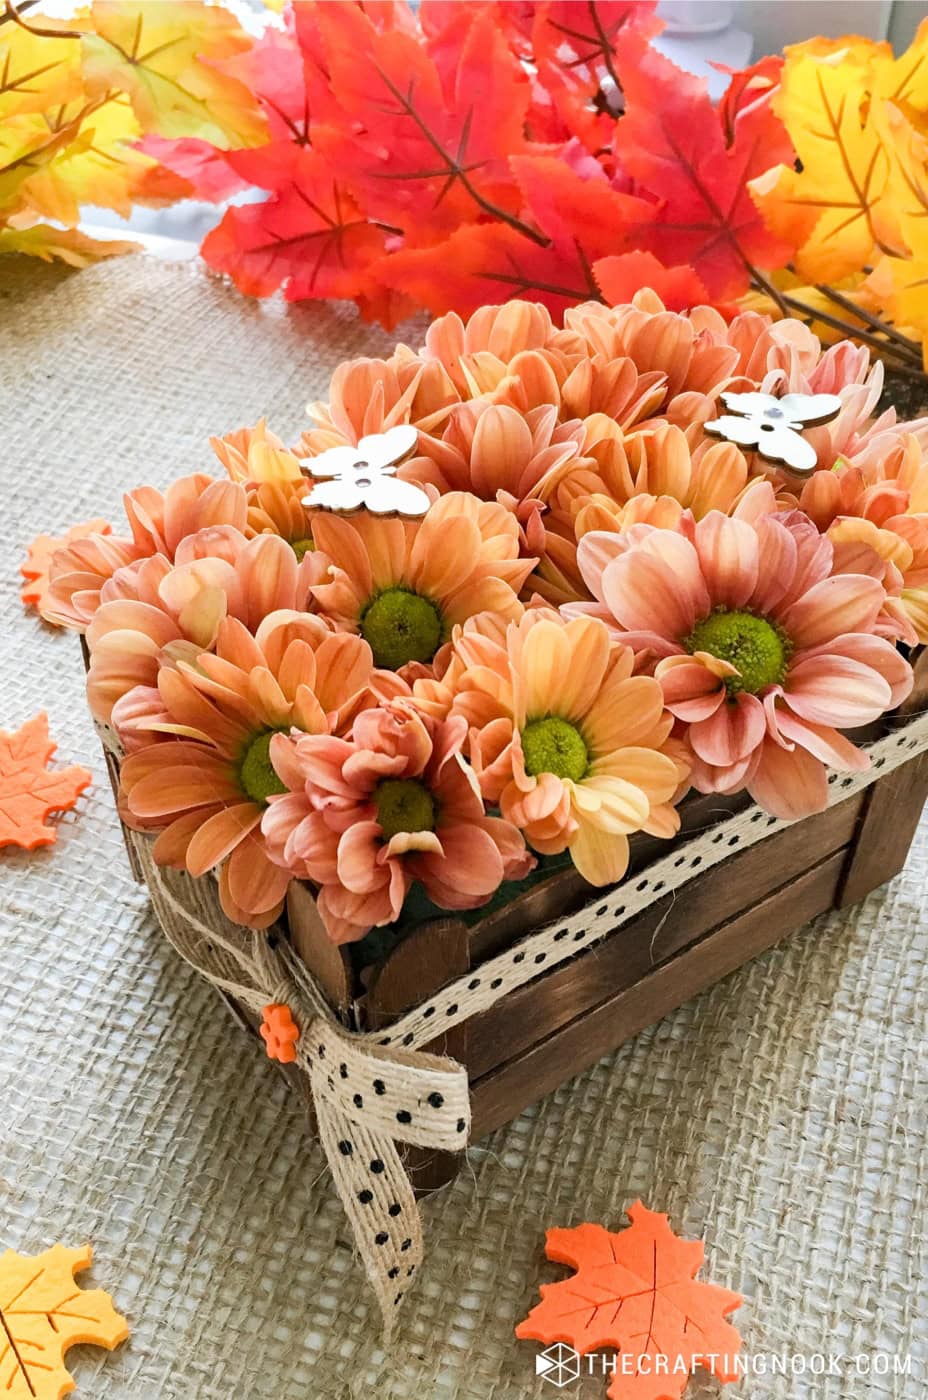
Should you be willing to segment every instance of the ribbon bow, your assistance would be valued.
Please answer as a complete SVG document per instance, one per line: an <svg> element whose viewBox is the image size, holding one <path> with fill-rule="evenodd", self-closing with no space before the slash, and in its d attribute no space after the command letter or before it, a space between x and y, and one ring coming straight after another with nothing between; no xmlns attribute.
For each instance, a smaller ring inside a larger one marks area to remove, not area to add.
<svg viewBox="0 0 928 1400"><path fill-rule="evenodd" d="M351 1032L341 1024L309 972L287 944L272 945L267 934L233 924L222 914L213 884L155 866L146 838L132 831L131 839L150 889L155 910L167 937L184 959L225 994L255 1013L270 1003L287 1004L300 1032L296 1047L296 1065L308 1078L321 1144L382 1313L386 1341L391 1335L396 1313L423 1258L421 1223L411 1182L404 1167L398 1143L455 1151L465 1148L471 1119L467 1071L453 1060L412 1048L386 1046L376 1034ZM427 1031L415 1039L427 1044Z"/></svg>

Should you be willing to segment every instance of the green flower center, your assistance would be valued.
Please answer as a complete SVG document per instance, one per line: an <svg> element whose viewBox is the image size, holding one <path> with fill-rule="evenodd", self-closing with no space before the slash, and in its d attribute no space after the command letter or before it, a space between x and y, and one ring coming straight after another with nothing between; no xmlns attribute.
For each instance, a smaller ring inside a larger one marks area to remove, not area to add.
<svg viewBox="0 0 928 1400"><path fill-rule="evenodd" d="M586 774L589 764L589 752L580 731L571 723L559 717L551 716L529 722L521 732L522 747L526 771L531 777L551 772L558 777L579 782Z"/></svg>
<svg viewBox="0 0 928 1400"><path fill-rule="evenodd" d="M411 661L430 662L442 640L442 616L435 604L425 597L401 586L394 586L380 593L365 607L360 620L360 632L371 647L375 664L394 671Z"/></svg>
<svg viewBox="0 0 928 1400"><path fill-rule="evenodd" d="M239 780L243 790L252 801L265 804L270 796L284 793L289 790L279 777L270 760L269 749L271 740L278 731L273 729L258 734L249 741L243 752L239 767Z"/></svg>
<svg viewBox="0 0 928 1400"><path fill-rule="evenodd" d="M430 831L434 829L436 817L436 806L433 796L422 783L414 779L386 779L378 785L373 795L378 820L386 840L401 832Z"/></svg>
<svg viewBox="0 0 928 1400"><path fill-rule="evenodd" d="M725 678L725 683L730 695L742 692L757 693L769 686L783 681L792 647L788 639L778 627L764 618L745 611L731 611L719 608L698 623L682 643L688 652L704 651L735 666L741 674Z"/></svg>
<svg viewBox="0 0 928 1400"><path fill-rule="evenodd" d="M315 546L312 538L301 538L290 542L294 553L298 561L301 562L306 553L314 550Z"/></svg>

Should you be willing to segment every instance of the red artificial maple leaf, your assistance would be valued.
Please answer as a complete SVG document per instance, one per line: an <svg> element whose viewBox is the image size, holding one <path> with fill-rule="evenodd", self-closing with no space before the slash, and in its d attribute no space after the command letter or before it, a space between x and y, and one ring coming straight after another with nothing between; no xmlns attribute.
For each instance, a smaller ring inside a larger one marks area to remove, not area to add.
<svg viewBox="0 0 928 1400"><path fill-rule="evenodd" d="M565 1342L581 1355L606 1348L617 1350L623 1359L607 1390L610 1400L678 1400L686 1387L692 1359L697 1359L723 1383L738 1378L732 1361L742 1347L738 1331L725 1320L741 1304L741 1296L694 1278L705 1258L703 1243L684 1240L674 1234L665 1215L649 1211L639 1201L628 1210L631 1227L617 1234L589 1222L571 1229L557 1228L546 1231L547 1258L569 1265L577 1271L572 1278L539 1288L543 1299L516 1328L516 1337L548 1343Z"/></svg>
<svg viewBox="0 0 928 1400"><path fill-rule="evenodd" d="M309 102L304 75L303 55L291 34L269 27L247 50L213 62L211 66L246 86L256 97L267 119L268 129L272 140L294 140L301 144L308 144L310 117Z"/></svg>
<svg viewBox="0 0 928 1400"><path fill-rule="evenodd" d="M227 152L200 138L191 137L174 139L148 134L136 143L136 148L160 162L161 166L188 183L190 197L217 202L249 188L249 182L236 173L226 160Z"/></svg>
<svg viewBox="0 0 928 1400"><path fill-rule="evenodd" d="M532 50L540 81L567 132L578 137L590 151L599 152L611 144L615 122L623 108L623 87L618 64L623 51L638 53L643 43L661 31L663 24L655 15L656 0L556 0L535 5L532 29Z"/></svg>
<svg viewBox="0 0 928 1400"><path fill-rule="evenodd" d="M53 843L57 835L55 828L44 824L49 812L73 809L80 794L92 780L91 772L76 765L48 772L46 766L57 746L49 737L47 715L43 711L12 734L0 729L0 848L13 845L29 850Z"/></svg>
<svg viewBox="0 0 928 1400"><path fill-rule="evenodd" d="M371 217L400 225L409 244L435 242L462 224L486 217L512 217L518 209L519 193L508 167L508 156L525 148L524 124L529 81L486 10L478 9L457 53L444 49L434 60L416 34L395 30L380 32L360 7L339 4L319 6L314 13L325 53L329 80L350 120L313 137L337 170L343 174Z"/></svg>
<svg viewBox="0 0 928 1400"><path fill-rule="evenodd" d="M793 150L785 129L764 98L741 108L735 113L730 144L704 84L652 50L642 50L629 62L620 59L619 72L628 107L615 132L616 159L640 189L659 201L653 219L629 230L637 245L653 252L665 265L691 263L713 298L724 299L746 292L754 267L780 267L795 249L768 231L747 188L747 182L779 162L792 163Z"/></svg>
<svg viewBox="0 0 928 1400"><path fill-rule="evenodd" d="M593 173L585 178L562 159L552 155L515 156L510 163L530 212L540 229L564 256L578 255L588 264L609 254L619 252L630 246L626 230L652 217L655 207L643 199L615 190L597 162L589 161Z"/></svg>
<svg viewBox="0 0 928 1400"><path fill-rule="evenodd" d="M755 102L767 100L779 84L784 62L780 55L770 55L741 70L736 70L724 64L717 63L711 64L715 69L729 76L730 82L718 104L718 112L727 146L731 146L735 140L737 116Z"/></svg>
<svg viewBox="0 0 928 1400"><path fill-rule="evenodd" d="M648 287L656 293L669 311L686 311L697 305L706 304L709 300L706 289L698 275L688 264L666 268L651 252L631 251L626 253L601 258L593 264L593 273L600 290L607 303L613 306L627 304L641 288Z"/></svg>
<svg viewBox="0 0 928 1400"><path fill-rule="evenodd" d="M233 170L272 191L267 201L228 209L220 224L207 235L200 251L210 266L229 275L242 292L265 297L283 285L288 299L356 297L368 290L367 270L385 253L385 232L370 222L320 153L287 143L274 143L269 147L226 153Z"/></svg>
<svg viewBox="0 0 928 1400"><path fill-rule="evenodd" d="M486 304L500 303L514 297L527 297L545 304L557 318L572 304L598 296L589 266L577 255L564 255L552 244L539 245L505 223L488 223L462 227L441 243L425 248L406 248L390 254L372 272L377 280L429 308L436 316L452 309L465 316Z"/></svg>

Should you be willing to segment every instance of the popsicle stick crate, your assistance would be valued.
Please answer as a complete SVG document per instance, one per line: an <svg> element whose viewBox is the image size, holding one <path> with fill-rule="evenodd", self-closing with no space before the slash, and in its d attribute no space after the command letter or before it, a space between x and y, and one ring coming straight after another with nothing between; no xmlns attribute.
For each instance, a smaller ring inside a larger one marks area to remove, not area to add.
<svg viewBox="0 0 928 1400"><path fill-rule="evenodd" d="M89 703L101 735L130 857L170 942L215 988L302 1093L388 1329L423 1256L417 1197L449 1180L467 1148L643 1029L821 913L856 902L902 869L928 790L928 420L876 412L883 369L849 343L823 349L806 327L745 314L728 323L706 307L678 316L645 291L626 307L578 306L557 327L544 307L520 301L434 322L422 347L341 366L298 443L288 448L264 423L210 440L226 477L194 473L161 492L139 487L125 497L131 535L80 529L52 556L44 615L82 631Z"/></svg>
<svg viewBox="0 0 928 1400"><path fill-rule="evenodd" d="M634 836L628 877L614 889L594 890L573 870L560 871L475 922L449 917L424 921L377 962L359 973L348 951L331 943L318 913L313 887L296 880L288 891L285 915L267 936L287 944L319 986L338 1022L351 1032L380 1032L402 1047L412 1032L394 1029L415 1013L435 1030L422 1048L466 1067L472 1112L466 1142L473 1144L634 1035L826 911L852 905L902 871L928 794L928 650L921 649L915 659L916 687L898 711L867 731L874 764L865 774L833 778L828 810L794 823L780 822L746 800L697 795L684 800L680 834L670 842ZM184 904L219 932L227 925L211 883L163 871L156 874L156 894L167 878ZM461 1163L460 1154L410 1147L404 1154L416 1189L427 1191L449 1180ZM138 880L153 872L148 839L123 826L129 856ZM260 1018L226 992L224 998L247 1031L255 1032ZM435 999L452 984L475 1006L463 1019L456 1001ZM118 761L103 747L114 790L118 790Z"/></svg>

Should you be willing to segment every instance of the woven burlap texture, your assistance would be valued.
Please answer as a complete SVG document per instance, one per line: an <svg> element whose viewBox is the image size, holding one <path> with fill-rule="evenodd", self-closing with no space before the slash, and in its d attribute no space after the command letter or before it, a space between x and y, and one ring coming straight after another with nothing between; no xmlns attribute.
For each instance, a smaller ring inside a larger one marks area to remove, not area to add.
<svg viewBox="0 0 928 1400"><path fill-rule="evenodd" d="M911 1353L909 1378L752 1378L726 1390L732 1400L924 1396L926 1381L928 1138L928 828L899 879L851 912L826 917L671 1016L469 1152L460 1179L424 1208L428 1258L388 1359L379 1348L377 1309L350 1251L344 1219L298 1104L274 1069L158 934L144 891L131 881L96 739L83 704L80 660L74 636L48 631L18 605L16 567L31 536L98 513L118 517L121 488L211 466L206 437L268 414L285 437L300 429L304 403L323 394L330 369L344 356L381 351L390 341L347 308L259 306L186 267L132 259L76 273L0 260L0 387L3 497L0 725L12 729L44 704L63 760L87 763L97 780L48 851L0 853L0 922L4 987L0 1010L0 1244L34 1252L56 1241L95 1244L91 1282L109 1289L133 1325L130 1341L116 1353L72 1352L80 1395L92 1400L352 1400L356 1397L493 1400L562 1395L589 1400L605 1391L600 1378L556 1390L534 1375L535 1344L515 1342L511 1329L537 1299L537 1285L564 1273L543 1260L544 1227L590 1219L618 1227L635 1197L670 1214L675 1229L707 1238L707 1275L746 1296L737 1320L751 1353ZM709 1382L687 1392L700 1400L718 1392Z"/></svg>

